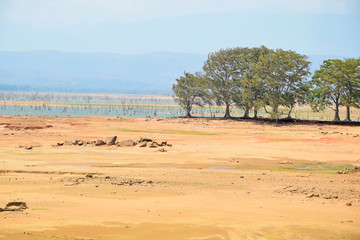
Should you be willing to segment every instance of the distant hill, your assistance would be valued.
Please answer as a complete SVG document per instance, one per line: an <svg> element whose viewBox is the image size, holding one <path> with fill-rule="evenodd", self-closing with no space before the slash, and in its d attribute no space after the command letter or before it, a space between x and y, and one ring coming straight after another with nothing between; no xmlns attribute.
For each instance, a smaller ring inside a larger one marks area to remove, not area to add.
<svg viewBox="0 0 360 240"><path fill-rule="evenodd" d="M200 71L208 55L195 54L161 52L157 53L141 54L87 53L79 53L51 51L13 52L3 51L0 54L0 91L44 91L67 92L92 92L146 94L170 94L172 85L176 79L185 71L190 72ZM313 63L312 70L317 69L323 60L331 58L340 58L335 56L311 55L309 57Z"/></svg>

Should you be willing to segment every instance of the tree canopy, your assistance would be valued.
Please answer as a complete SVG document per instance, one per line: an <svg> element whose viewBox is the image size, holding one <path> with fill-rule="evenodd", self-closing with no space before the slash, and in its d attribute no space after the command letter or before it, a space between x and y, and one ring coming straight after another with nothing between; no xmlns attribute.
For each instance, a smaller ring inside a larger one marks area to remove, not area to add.
<svg viewBox="0 0 360 240"><path fill-rule="evenodd" d="M270 114L270 118L279 119L285 112L290 119L293 108L297 105L309 104L314 111L321 111L328 107L335 111L334 121L340 121L339 107L344 105L347 109L346 121L350 121L350 107L360 108L360 59L351 58L342 60L338 59L325 60L318 70L314 73L310 82L310 63L307 56L288 50L279 49L273 50L262 46L257 48L240 48L240 47L225 49L210 53L203 67L204 74L198 72L194 74L186 73L177 80L177 84L173 84L174 98L186 112L187 117L191 116L192 105L214 104L225 107L225 118L231 117L230 108L234 105L244 110L244 118L249 118L249 113L252 108L256 119L259 108L263 108L266 113Z"/></svg>
<svg viewBox="0 0 360 240"><path fill-rule="evenodd" d="M191 117L191 111L194 104L202 106L202 100L204 96L204 90L202 84L203 79L202 74L198 72L194 74L184 72L184 76L179 77L181 78L176 79L177 83L172 85L174 86L172 88L174 93L173 97L176 102L184 109L186 113L186 117Z"/></svg>

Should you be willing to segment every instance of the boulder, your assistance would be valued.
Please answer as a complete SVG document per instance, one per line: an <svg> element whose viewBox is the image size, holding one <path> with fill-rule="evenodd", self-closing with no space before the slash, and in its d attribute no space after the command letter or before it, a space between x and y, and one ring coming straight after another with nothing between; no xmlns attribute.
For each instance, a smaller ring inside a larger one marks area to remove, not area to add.
<svg viewBox="0 0 360 240"><path fill-rule="evenodd" d="M109 145L115 145L117 138L117 136L109 136L111 137L107 137L106 140L106 144Z"/></svg>
<svg viewBox="0 0 360 240"><path fill-rule="evenodd" d="M29 150L33 149L33 145L27 144L23 147L27 150Z"/></svg>
<svg viewBox="0 0 360 240"><path fill-rule="evenodd" d="M95 146L101 146L107 144L102 140L100 139L96 141Z"/></svg>
<svg viewBox="0 0 360 240"><path fill-rule="evenodd" d="M76 139L70 142L72 143L70 144L74 145L78 145L78 143L82 140Z"/></svg>
<svg viewBox="0 0 360 240"><path fill-rule="evenodd" d="M159 144L155 142L152 142L149 147L150 148L155 148L159 147Z"/></svg>
<svg viewBox="0 0 360 240"><path fill-rule="evenodd" d="M28 208L25 202L9 202L3 210L4 211L20 211L24 210Z"/></svg>
<svg viewBox="0 0 360 240"><path fill-rule="evenodd" d="M121 141L118 143L119 148L120 147L132 147L136 145L136 144L133 140L129 139Z"/></svg>
<svg viewBox="0 0 360 240"><path fill-rule="evenodd" d="M293 162L289 161L283 161L279 162L279 164L293 164Z"/></svg>
<svg viewBox="0 0 360 240"><path fill-rule="evenodd" d="M152 142L152 139L146 138L142 138L137 142L141 143L139 142Z"/></svg>
<svg viewBox="0 0 360 240"><path fill-rule="evenodd" d="M146 147L147 146L147 142L145 141L143 142L141 142L137 145L140 147Z"/></svg>

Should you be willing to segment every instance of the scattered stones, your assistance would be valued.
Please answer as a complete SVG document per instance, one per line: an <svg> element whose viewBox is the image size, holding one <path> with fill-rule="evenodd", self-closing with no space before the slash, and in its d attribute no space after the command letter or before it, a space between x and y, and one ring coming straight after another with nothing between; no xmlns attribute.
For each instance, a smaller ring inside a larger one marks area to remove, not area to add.
<svg viewBox="0 0 360 240"><path fill-rule="evenodd" d="M115 145L117 138L117 136L110 136L112 137L107 137L106 140L106 144L109 145Z"/></svg>
<svg viewBox="0 0 360 240"><path fill-rule="evenodd" d="M79 139L77 139L70 141L59 142L55 145L51 145L55 147L63 146L67 146L71 145L76 146L87 146L85 145L100 146L106 145L108 146L115 145L119 147L133 147L137 145L140 147L158 148L159 147L172 147L172 144L170 144L166 141L156 142L149 138L141 138L137 141L136 142L131 139L123 140L119 142L116 142L117 138L117 136L110 136L105 139L105 141L101 139L99 139L95 141L90 141L84 142L86 141ZM158 151L164 152L168 151L164 148Z"/></svg>
<svg viewBox="0 0 360 240"><path fill-rule="evenodd" d="M167 150L163 148L159 148L158 151L163 152L167 152Z"/></svg>
<svg viewBox="0 0 360 240"><path fill-rule="evenodd" d="M144 180L126 180L128 181L117 182L113 182L110 184L115 185L126 185L131 186L137 184L141 184L145 182Z"/></svg>
<svg viewBox="0 0 360 240"><path fill-rule="evenodd" d="M9 202L5 207L4 209L0 208L0 212L3 211L22 211L27 209L28 208L25 202Z"/></svg>
<svg viewBox="0 0 360 240"><path fill-rule="evenodd" d="M358 166L354 167L353 169L349 169L345 168L344 170L341 170L336 173L341 174L348 174L358 172L360 172L360 167Z"/></svg>
<svg viewBox="0 0 360 240"><path fill-rule="evenodd" d="M338 199L338 196L336 195L326 195L322 198L325 199Z"/></svg>

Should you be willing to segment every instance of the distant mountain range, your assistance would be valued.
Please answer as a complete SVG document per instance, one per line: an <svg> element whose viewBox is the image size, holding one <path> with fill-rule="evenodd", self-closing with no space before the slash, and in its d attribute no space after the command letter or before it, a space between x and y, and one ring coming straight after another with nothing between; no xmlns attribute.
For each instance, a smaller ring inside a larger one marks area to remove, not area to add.
<svg viewBox="0 0 360 240"><path fill-rule="evenodd" d="M62 92L90 92L142 94L170 94L172 85L175 81L184 71L191 72L200 71L207 56L199 54L176 53L164 52L144 54L85 53L80 53L52 51L12 52L3 50L0 54L0 91L39 91ZM314 55L309 55L310 60L313 64L312 71L320 66L323 60L331 58L342 58L338 56Z"/></svg>

